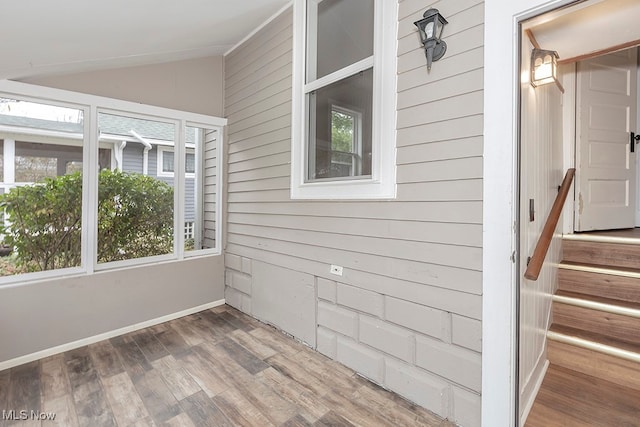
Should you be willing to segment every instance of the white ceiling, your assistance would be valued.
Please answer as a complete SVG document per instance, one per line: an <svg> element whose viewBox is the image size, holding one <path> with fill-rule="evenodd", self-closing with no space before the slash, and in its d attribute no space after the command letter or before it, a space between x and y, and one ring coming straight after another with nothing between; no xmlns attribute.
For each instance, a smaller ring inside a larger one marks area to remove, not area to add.
<svg viewBox="0 0 640 427"><path fill-rule="evenodd" d="M524 23L523 27L532 31L541 48L557 51L561 61L567 61L614 47L636 42L640 43L640 0L589 0L571 7L564 8L542 15Z"/></svg>
<svg viewBox="0 0 640 427"><path fill-rule="evenodd" d="M26 0L0 0L0 78L19 79L32 76L81 72L99 69L141 65L223 54L289 2L289 0L70 0L57 1Z"/></svg>

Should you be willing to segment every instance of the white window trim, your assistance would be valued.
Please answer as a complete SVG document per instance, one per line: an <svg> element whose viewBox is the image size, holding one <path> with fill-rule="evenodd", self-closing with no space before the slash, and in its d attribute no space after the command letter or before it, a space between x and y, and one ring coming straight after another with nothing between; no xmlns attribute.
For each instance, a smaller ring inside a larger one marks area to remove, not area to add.
<svg viewBox="0 0 640 427"><path fill-rule="evenodd" d="M176 150L179 157L190 144L185 143L182 129L195 123L203 127L217 130L217 160L220 172L223 154L223 128L227 123L227 119L97 96L6 80L0 80L0 96L69 107L83 110L85 115L83 138L86 145L83 151L83 166L82 257L81 266L75 267L0 277L0 287L27 286L36 281L53 278L91 275L99 271L112 270L147 265L152 265L167 261L212 255L217 256L221 255L223 246L221 229L222 219L222 190L224 183L220 174L216 176L218 189L216 201L218 207L216 211L216 248L188 251L184 251L184 202L182 201L184 192L184 178L178 179L175 187L174 242L174 252L170 254L97 264L96 255L97 250L98 140L98 111L116 114L126 114L152 120L174 121L179 124ZM178 176L184 171L180 161L176 167Z"/></svg>
<svg viewBox="0 0 640 427"><path fill-rule="evenodd" d="M163 156L165 152L170 152L174 153L174 166L175 164L175 157L176 155L173 146L157 146L157 177L168 177L172 178L175 176L175 172L165 172L163 169ZM186 154L195 154L195 149L186 148L185 157L186 161ZM185 178L195 178L195 173L189 173L185 172Z"/></svg>
<svg viewBox="0 0 640 427"><path fill-rule="evenodd" d="M292 129L291 199L392 199L396 197L396 156L397 38L398 5L396 1L382 0L375 0L374 33L374 56L360 61L313 82L309 85L305 85L306 43L306 0L294 0L293 70ZM360 179L328 180L306 182L308 111L306 100L306 92L338 80L373 66L372 162L372 176Z"/></svg>

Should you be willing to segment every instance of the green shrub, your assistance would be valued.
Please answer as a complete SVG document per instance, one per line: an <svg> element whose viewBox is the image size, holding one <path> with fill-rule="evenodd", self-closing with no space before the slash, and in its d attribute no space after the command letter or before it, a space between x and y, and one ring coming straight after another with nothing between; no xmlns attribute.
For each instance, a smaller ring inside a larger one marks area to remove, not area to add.
<svg viewBox="0 0 640 427"><path fill-rule="evenodd" d="M47 270L77 266L81 264L82 175L77 173L46 179L43 183L14 188L0 197L0 208L4 209L10 226L2 227L4 244L13 247L18 264L33 270ZM99 177L98 214L98 263L170 253L173 249L173 189L167 184L152 177L116 171L102 170Z"/></svg>

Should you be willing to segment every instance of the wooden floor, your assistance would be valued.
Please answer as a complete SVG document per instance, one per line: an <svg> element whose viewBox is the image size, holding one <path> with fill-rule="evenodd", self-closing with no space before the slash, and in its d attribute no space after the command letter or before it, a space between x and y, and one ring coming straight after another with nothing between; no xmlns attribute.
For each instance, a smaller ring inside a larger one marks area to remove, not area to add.
<svg viewBox="0 0 640 427"><path fill-rule="evenodd" d="M0 425L67 426L312 426L446 426L453 425L354 374L351 370L317 353L279 332L227 306L222 306L0 372L0 416L5 419ZM28 417L49 412L56 413L55 421L14 421L24 414Z"/></svg>
<svg viewBox="0 0 640 427"><path fill-rule="evenodd" d="M604 426L640 426L640 392L559 366L550 365L539 393L527 419L526 427L542 427L565 426L569 427Z"/></svg>

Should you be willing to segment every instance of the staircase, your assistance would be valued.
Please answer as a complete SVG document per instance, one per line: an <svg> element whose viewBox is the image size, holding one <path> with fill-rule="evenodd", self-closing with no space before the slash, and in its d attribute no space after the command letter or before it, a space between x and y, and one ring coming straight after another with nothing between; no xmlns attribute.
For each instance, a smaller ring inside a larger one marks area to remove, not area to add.
<svg viewBox="0 0 640 427"><path fill-rule="evenodd" d="M553 297L553 324L548 332L547 351L550 367L527 422L527 426L560 425L640 425L640 240L620 238L596 238L587 234L566 236L563 242L563 260L558 269L558 290Z"/></svg>

